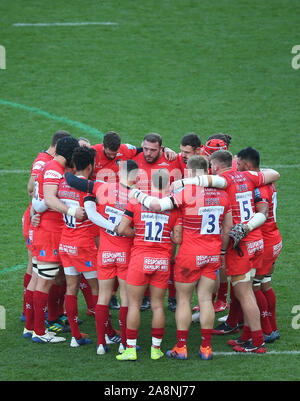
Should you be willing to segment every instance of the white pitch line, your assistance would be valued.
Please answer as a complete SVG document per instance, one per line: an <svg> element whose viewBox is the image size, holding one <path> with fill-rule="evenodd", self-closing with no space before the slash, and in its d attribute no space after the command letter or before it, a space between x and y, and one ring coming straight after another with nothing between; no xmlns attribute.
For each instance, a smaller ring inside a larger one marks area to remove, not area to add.
<svg viewBox="0 0 300 401"><path fill-rule="evenodd" d="M249 352L250 353L238 352L213 352L213 355L220 356L226 356L245 355L300 355L300 351L268 351L264 354L257 354Z"/></svg>
<svg viewBox="0 0 300 401"><path fill-rule="evenodd" d="M300 164L294 164L288 165L276 164L278 165L274 164L276 165L266 166L260 166L263 168L284 168L282 169L287 168L300 168Z"/></svg>
<svg viewBox="0 0 300 401"><path fill-rule="evenodd" d="M20 170L0 170L0 175L7 174L30 174L30 170L24 170L18 169Z"/></svg>
<svg viewBox="0 0 300 401"><path fill-rule="evenodd" d="M102 25L106 26L113 25L118 25L118 23L112 22L60 22L57 22L53 23L14 23L13 26L20 27L36 26L41 27L60 26L77 26L96 25Z"/></svg>

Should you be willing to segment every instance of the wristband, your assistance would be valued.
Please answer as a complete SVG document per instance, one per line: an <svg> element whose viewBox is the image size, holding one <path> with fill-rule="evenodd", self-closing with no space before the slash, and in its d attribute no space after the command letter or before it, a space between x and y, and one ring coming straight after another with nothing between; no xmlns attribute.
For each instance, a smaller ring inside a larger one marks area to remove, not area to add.
<svg viewBox="0 0 300 401"><path fill-rule="evenodd" d="M77 208L78 207L73 207L75 206L71 207L70 207L67 212L67 215L75 217L76 212Z"/></svg>
<svg viewBox="0 0 300 401"><path fill-rule="evenodd" d="M225 255L226 254L226 250L222 249L221 250L221 255Z"/></svg>

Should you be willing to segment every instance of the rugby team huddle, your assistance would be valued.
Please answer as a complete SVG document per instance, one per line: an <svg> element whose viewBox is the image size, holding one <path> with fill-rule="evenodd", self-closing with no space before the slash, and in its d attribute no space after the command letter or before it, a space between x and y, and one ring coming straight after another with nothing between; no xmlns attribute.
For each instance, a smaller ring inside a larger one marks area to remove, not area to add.
<svg viewBox="0 0 300 401"><path fill-rule="evenodd" d="M149 297L152 313L152 330L151 359L156 360L165 356L177 359L188 359L187 343L191 320L200 321L199 346L198 354L202 360L212 360L212 336L240 332L240 336L227 342L237 352L266 353L266 344L279 339L276 317L276 299L271 280L275 262L282 248L282 241L276 222L277 191L274 183L280 178L279 173L272 169L260 169L260 154L252 147L243 148L234 158L229 150L231 138L228 134L218 133L209 137L203 146L197 133L188 133L181 138L179 154L163 146L161 135L154 133L146 134L140 147L121 143L120 135L112 130L106 133L101 144L93 145L85 138L75 138L66 131L58 131L53 136L49 148L39 154L33 162L28 187L31 202L23 217L23 232L28 250L28 268L24 278L23 320L25 325L22 335L36 343L58 343L67 340L59 333L70 330L72 334L70 346L77 347L92 343L87 333L81 333L78 315L78 291L82 290L87 306L87 313L95 316L98 355L106 354L109 344L117 343L119 347L116 359L120 361L133 361L137 359L138 335L141 322L140 312L145 296ZM174 347L164 353L161 346L165 331L165 300L168 289L169 308L175 311L177 342ZM119 295L119 330L113 328L110 318L109 307L112 297L117 291ZM229 308L229 314L214 328L215 313ZM192 299L196 291L199 304L193 308ZM230 289L230 301L227 305L227 294Z"/></svg>

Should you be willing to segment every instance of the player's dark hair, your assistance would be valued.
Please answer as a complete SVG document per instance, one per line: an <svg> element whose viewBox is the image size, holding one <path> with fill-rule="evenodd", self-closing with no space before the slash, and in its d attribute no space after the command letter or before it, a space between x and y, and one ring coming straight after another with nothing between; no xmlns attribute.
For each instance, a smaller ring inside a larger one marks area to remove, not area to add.
<svg viewBox="0 0 300 401"><path fill-rule="evenodd" d="M229 148L231 141L232 138L231 135L222 133L216 133L212 135L207 139L207 142L212 139L220 139L224 141L226 143L227 147L228 148Z"/></svg>
<svg viewBox="0 0 300 401"><path fill-rule="evenodd" d="M230 167L232 166L232 162L233 156L232 158L232 153L226 150L219 150L212 153L212 155L210 157L210 161L215 160L216 160L225 168Z"/></svg>
<svg viewBox="0 0 300 401"><path fill-rule="evenodd" d="M133 160L129 159L122 163L120 170L121 175L125 176L127 180L134 180L134 179L138 172L138 164Z"/></svg>
<svg viewBox="0 0 300 401"><path fill-rule="evenodd" d="M103 140L103 144L104 148L107 148L112 151L118 151L118 150L120 147L121 143L121 139L119 134L115 132L111 131L108 131L104 136Z"/></svg>
<svg viewBox="0 0 300 401"><path fill-rule="evenodd" d="M151 133L147 134L144 138L144 142L145 140L152 143L159 143L159 146L163 145L162 144L162 138L159 134L155 133Z"/></svg>
<svg viewBox="0 0 300 401"><path fill-rule="evenodd" d="M187 133L181 140L181 145L184 146L190 146L194 148L195 149L199 147L201 147L201 140L197 134L193 133Z"/></svg>
<svg viewBox="0 0 300 401"><path fill-rule="evenodd" d="M83 170L91 164L93 167L96 153L95 149L84 146L79 146L74 149L72 156L72 160L76 169L76 171L81 171Z"/></svg>
<svg viewBox="0 0 300 401"><path fill-rule="evenodd" d="M187 162L187 168L191 170L194 174L197 170L203 170L204 173L208 173L209 163L206 157L197 155L194 155L190 157Z"/></svg>
<svg viewBox="0 0 300 401"><path fill-rule="evenodd" d="M167 169L157 169L159 170L155 170L152 174L151 180L154 187L159 190L165 189L169 184L170 180L169 173Z"/></svg>
<svg viewBox="0 0 300 401"><path fill-rule="evenodd" d="M73 136L68 136L62 138L58 140L56 148L56 154L59 155L63 156L66 160L66 165L71 168L72 155L75 148L79 146L78 140L72 137Z"/></svg>
<svg viewBox="0 0 300 401"><path fill-rule="evenodd" d="M51 146L53 146L53 147L57 144L58 140L62 138L71 136L71 135L68 131L60 130L56 132L53 136L51 142Z"/></svg>
<svg viewBox="0 0 300 401"><path fill-rule="evenodd" d="M258 168L260 164L260 155L258 151L254 148L252 147L248 147L243 149L236 155L240 158L240 159L248 161L252 164L253 167Z"/></svg>
<svg viewBox="0 0 300 401"><path fill-rule="evenodd" d="M87 138L83 137L80 137L76 139L79 141L81 140L89 144L90 146L90 142Z"/></svg>

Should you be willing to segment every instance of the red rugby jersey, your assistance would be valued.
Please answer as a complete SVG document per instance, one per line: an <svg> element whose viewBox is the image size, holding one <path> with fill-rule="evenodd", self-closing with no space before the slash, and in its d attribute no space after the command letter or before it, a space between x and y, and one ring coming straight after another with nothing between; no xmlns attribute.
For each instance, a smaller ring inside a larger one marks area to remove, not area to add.
<svg viewBox="0 0 300 401"><path fill-rule="evenodd" d="M35 176L38 175L38 174L47 162L51 161L54 158L50 154L45 151L43 151L38 154L33 163L31 169L31 176Z"/></svg>
<svg viewBox="0 0 300 401"><path fill-rule="evenodd" d="M231 211L231 208L228 195L226 191L214 188L205 188L193 185L187 185L180 191L172 195L175 205L182 210L183 228L183 240L180 249L185 251L188 254L216 255L220 253L222 243L221 232L221 225L225 215Z"/></svg>
<svg viewBox="0 0 300 401"><path fill-rule="evenodd" d="M97 198L97 211L103 216L115 224L119 224L128 202L128 197L130 189L122 184L106 183L95 183L93 193ZM105 228L100 227L100 249L113 251L127 248L132 245L132 239L127 237L118 235L116 232L104 229Z"/></svg>
<svg viewBox="0 0 300 401"><path fill-rule="evenodd" d="M90 241L94 244L94 234L91 229L94 225L89 219L81 220L76 219L75 217L64 214L63 215L64 224L62 232L61 242L80 247L85 247L89 246ZM78 190L68 185L64 178L59 185L57 197L69 207L84 207L84 199L88 194ZM86 177L79 177L84 179Z"/></svg>
<svg viewBox="0 0 300 401"><path fill-rule="evenodd" d="M226 192L228 193L230 202L232 208L233 224L243 223L245 224L248 222L255 212L254 199L254 194L255 188L264 185L264 176L261 172L229 170L220 174L227 182ZM262 238L261 230L258 228L249 233L245 240L246 241L252 241Z"/></svg>
<svg viewBox="0 0 300 401"><path fill-rule="evenodd" d="M98 144L91 147L96 150L95 167L93 175L91 180L99 180L107 182L118 182L119 180L118 174L119 170L119 165L120 161L131 159L135 156L137 152L137 148L132 145L128 144L121 144L118 153L114 159L108 159L104 152L103 148L103 144Z"/></svg>
<svg viewBox="0 0 300 401"><path fill-rule="evenodd" d="M272 183L255 189L255 202L267 201L269 206L269 212L268 217L265 223L261 227L261 231L263 235L265 245L272 244L278 244L281 240L281 236L278 228L276 222L277 197L277 190L275 185L276 184Z"/></svg>
<svg viewBox="0 0 300 401"><path fill-rule="evenodd" d="M63 178L65 169L57 160L52 160L46 163L38 175L35 180L35 196L40 200L44 200L44 196L43 185L54 185L58 188L60 183ZM58 212L52 210L48 208L45 212L41 213L40 224L38 226L48 231L58 232L62 230L63 224L62 214Z"/></svg>
<svg viewBox="0 0 300 401"><path fill-rule="evenodd" d="M167 169L169 173L170 177L170 183L181 178L182 178L180 164L177 158L173 161L168 161L165 156L163 152L159 159L152 163L148 163L145 159L143 151L136 156L132 159L137 162L139 169L136 187L146 192L151 193L151 180L152 172L159 169Z"/></svg>
<svg viewBox="0 0 300 401"><path fill-rule="evenodd" d="M149 247L155 257L155 251L164 251L171 252L172 248L172 245L170 237L173 227L176 225L182 224L181 212L177 209L163 212L153 212L148 209L139 203L135 199L131 199L128 203L124 214L132 223L135 228L134 248L144 249L143 248L149 252Z"/></svg>

